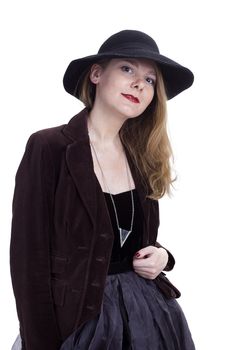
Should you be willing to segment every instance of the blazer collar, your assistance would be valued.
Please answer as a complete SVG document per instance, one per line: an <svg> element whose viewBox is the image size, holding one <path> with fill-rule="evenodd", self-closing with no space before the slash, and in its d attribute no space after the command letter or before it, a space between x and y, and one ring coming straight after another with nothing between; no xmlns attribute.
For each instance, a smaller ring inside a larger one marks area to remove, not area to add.
<svg viewBox="0 0 233 350"><path fill-rule="evenodd" d="M85 108L71 119L67 125L63 128L63 133L69 138L74 141L84 141L89 142L87 123L88 112L87 108Z"/></svg>

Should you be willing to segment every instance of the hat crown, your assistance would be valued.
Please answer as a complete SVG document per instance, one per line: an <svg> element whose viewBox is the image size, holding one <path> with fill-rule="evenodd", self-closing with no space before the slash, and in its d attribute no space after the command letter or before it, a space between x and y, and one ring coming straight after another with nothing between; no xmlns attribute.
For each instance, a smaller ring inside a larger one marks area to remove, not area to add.
<svg viewBox="0 0 233 350"><path fill-rule="evenodd" d="M110 52L114 52L116 53L123 50L127 50L134 49L142 51L144 50L151 51L159 54L159 50L157 45L153 39L148 35L140 31L132 30L123 30L113 35L106 40L101 46L98 52L98 54L102 54Z"/></svg>

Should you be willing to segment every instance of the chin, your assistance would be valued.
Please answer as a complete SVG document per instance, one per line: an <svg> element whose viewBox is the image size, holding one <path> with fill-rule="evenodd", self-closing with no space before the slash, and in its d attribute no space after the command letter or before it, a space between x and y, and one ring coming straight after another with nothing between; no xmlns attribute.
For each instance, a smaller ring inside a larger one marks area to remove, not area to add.
<svg viewBox="0 0 233 350"><path fill-rule="evenodd" d="M126 119L131 118L135 118L141 115L144 111L145 110L137 110L130 108L122 108L121 112L125 117Z"/></svg>

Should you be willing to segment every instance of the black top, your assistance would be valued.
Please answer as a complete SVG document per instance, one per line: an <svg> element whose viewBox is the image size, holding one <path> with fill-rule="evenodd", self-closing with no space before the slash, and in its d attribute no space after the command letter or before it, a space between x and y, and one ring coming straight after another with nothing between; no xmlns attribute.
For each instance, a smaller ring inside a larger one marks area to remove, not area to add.
<svg viewBox="0 0 233 350"><path fill-rule="evenodd" d="M120 234L118 229L117 224L116 218L112 201L109 193L104 193L111 220L115 238L114 237L114 241L109 269L108 274L113 274L127 271L132 270L132 260L135 253L141 248L142 244L143 216L142 210L139 198L136 189L133 190L134 208L134 218L132 231L121 248L120 241ZM120 227L127 230L130 230L132 217L132 212L131 191L128 191L113 195L112 195L116 207L119 224Z"/></svg>

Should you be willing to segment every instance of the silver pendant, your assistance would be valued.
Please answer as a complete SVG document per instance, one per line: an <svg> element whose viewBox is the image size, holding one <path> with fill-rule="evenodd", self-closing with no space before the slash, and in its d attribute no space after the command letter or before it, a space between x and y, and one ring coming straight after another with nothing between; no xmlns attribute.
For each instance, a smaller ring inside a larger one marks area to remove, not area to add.
<svg viewBox="0 0 233 350"><path fill-rule="evenodd" d="M130 229L130 231L120 228L119 227L120 239L120 243L121 247L123 246L128 237L132 231Z"/></svg>

